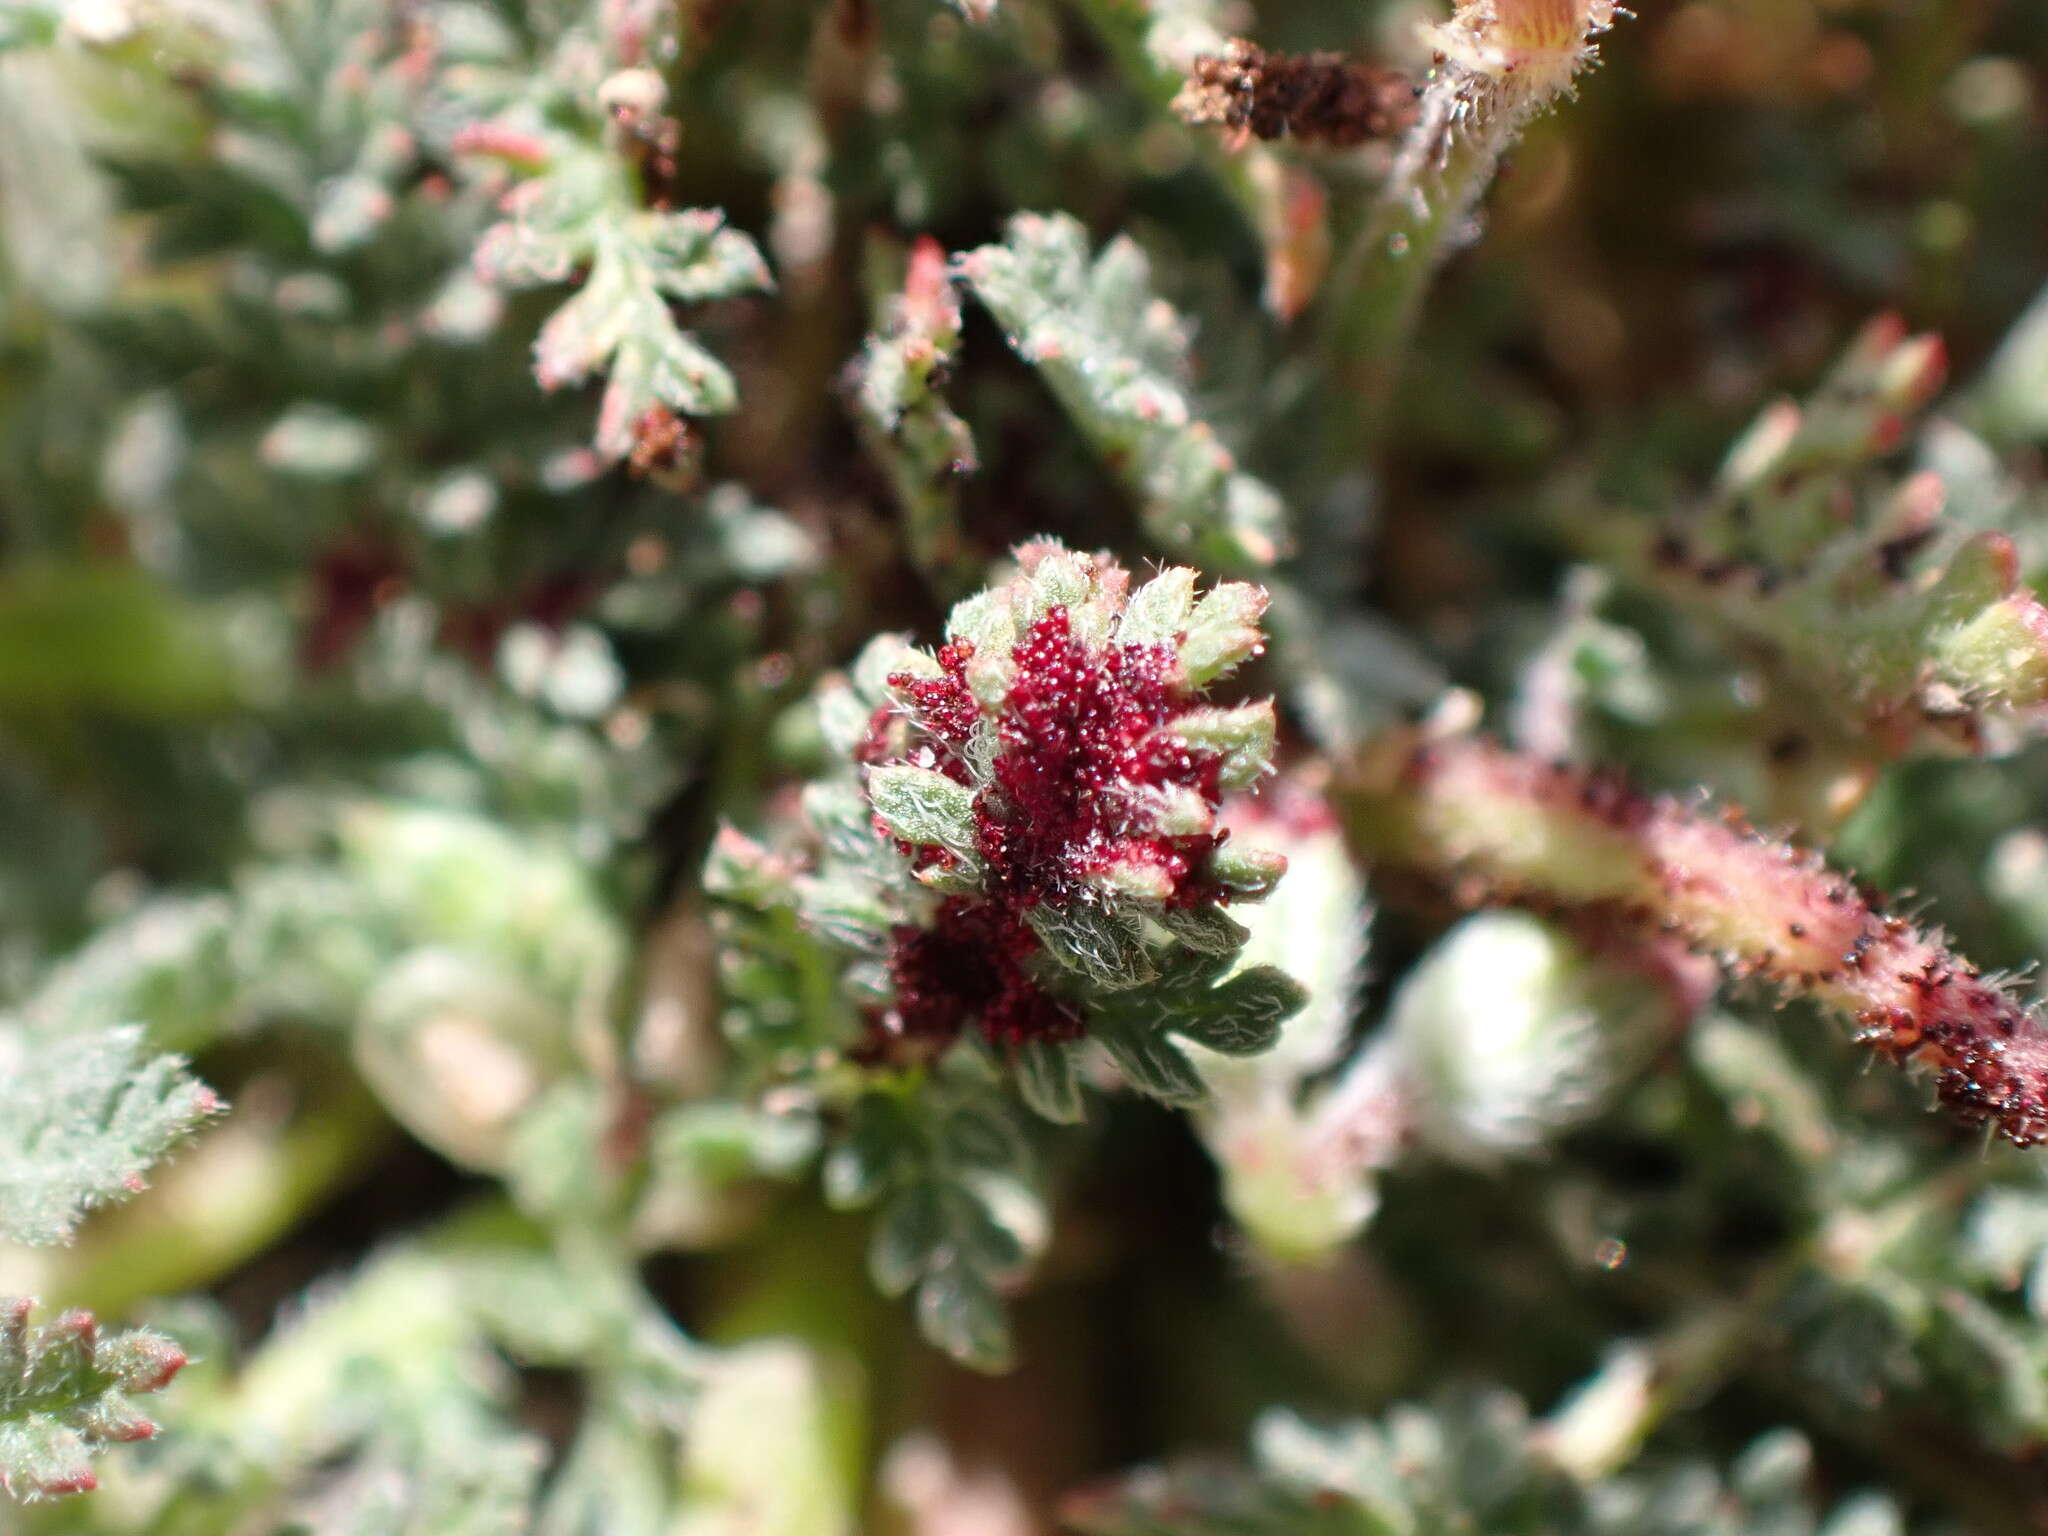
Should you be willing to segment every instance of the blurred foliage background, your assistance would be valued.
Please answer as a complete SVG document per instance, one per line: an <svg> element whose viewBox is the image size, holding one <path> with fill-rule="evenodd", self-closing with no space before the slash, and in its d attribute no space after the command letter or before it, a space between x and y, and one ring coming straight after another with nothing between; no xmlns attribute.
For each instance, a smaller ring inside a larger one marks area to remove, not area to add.
<svg viewBox="0 0 2048 1536"><path fill-rule="evenodd" d="M1926 909L1978 963L2020 969L2048 949L2048 773L2033 712L1957 692L1959 731L1898 734L1863 710L1854 594L1763 617L1661 579L1633 533L1733 485L1727 554L1770 561L1791 492L1742 484L1723 459L1775 399L1900 399L1883 429L1813 453L1814 506L1875 505L1934 474L1944 557L1986 532L2008 537L2023 585L2048 569L2048 10L2022 0L1643 0L1557 108L1529 121L1483 200L1404 272L1383 241L1399 124L1346 144L1188 124L1170 107L1195 59L1237 36L1429 80L1428 4L1282 0L0 0L0 1068L25 1167L56 1145L37 1108L77 1082L93 1132L61 1177L98 1192L60 1210L0 1168L0 1291L163 1331L192 1362L147 1408L164 1433L95 1462L96 1493L0 1507L0 1531L570 1533L1527 1532L2048 1532L2048 1178L2039 1159L1924 1113L1924 1086L1865 1064L1805 1003L1631 971L1583 929L1374 888L1311 802L1369 741L1449 697L1530 751L1733 799ZM1279 698L1287 879L1251 942L1311 989L1288 1045L1187 1117L1129 1095L1092 1095L1084 1126L1031 1119L975 1061L904 1090L905 1148L955 1122L993 1125L1008 1306L1010 1371L957 1364L869 1281L872 1217L856 1212L860 1078L836 954L720 827L802 861L798 788L832 759L813 690L885 630L927 641L1012 544L1035 535L1267 583L1273 647L1236 691ZM1414 1121L1311 1210L1269 1163L1331 1083L1368 1128L1393 1050ZM50 1494L121 1420L77 1418L115 1378L84 1364L45 1400L0 1378L0 1451ZM1949 388L1823 382L1854 339L1890 358L1909 329L1944 338ZM182 1055L228 1107L164 1078L138 1120L103 1110L162 1052ZM1375 304L1442 254L1412 337L1375 332ZM196 1120L140 1198L77 1219Z"/></svg>

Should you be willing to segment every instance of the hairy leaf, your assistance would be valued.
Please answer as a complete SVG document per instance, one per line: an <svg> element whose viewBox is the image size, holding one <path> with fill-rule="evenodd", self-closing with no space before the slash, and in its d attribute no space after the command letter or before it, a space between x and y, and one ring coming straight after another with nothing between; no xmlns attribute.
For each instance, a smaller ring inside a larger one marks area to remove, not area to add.
<svg viewBox="0 0 2048 1536"><path fill-rule="evenodd" d="M575 384L596 373L609 373L596 434L597 450L615 460L633 451L650 410L697 417L732 411L738 396L731 372L674 320L669 302L695 303L769 288L772 278L751 239L726 227L716 210L663 211L640 208L636 186L605 151L563 138L543 176L519 189L510 202L510 218L488 232L478 250L477 267L489 280L510 288L558 282L580 267L588 269L579 289L543 326L535 345L535 376L545 389Z"/></svg>
<svg viewBox="0 0 2048 1536"><path fill-rule="evenodd" d="M1056 1123L1069 1124L1080 1122L1084 1116L1078 1073L1072 1049L1064 1042L1040 1040L1029 1042L1018 1051L1015 1060L1019 1090L1026 1103L1041 1116Z"/></svg>
<svg viewBox="0 0 2048 1536"><path fill-rule="evenodd" d="M131 1403L130 1397L161 1391L187 1362L184 1354L171 1340L147 1330L131 1330L102 1338L92 1314L71 1311L44 1325L30 1325L32 1302L21 1298L0 1299L0 1485L19 1498L28 1499L88 1491L98 1485L90 1457L108 1444L151 1438L157 1426Z"/></svg>
<svg viewBox="0 0 2048 1536"><path fill-rule="evenodd" d="M1070 415L1130 484L1153 535L1170 546L1238 564L1269 565L1288 545L1285 508L1273 488L1240 470L1209 424L1197 418L1189 393L1190 331L1181 316L1153 291L1149 261L1133 240L1119 236L1091 260L1086 231L1076 219L1063 214L1022 214L1010 221L1003 244L982 247L963 256L960 267L975 295L997 316L1018 353L1040 369Z"/></svg>
<svg viewBox="0 0 2048 1536"><path fill-rule="evenodd" d="M975 846L974 819L974 790L942 773L908 764L883 764L868 771L867 793L874 810L893 835L909 843L941 847L959 857L973 857Z"/></svg>
<svg viewBox="0 0 2048 1536"><path fill-rule="evenodd" d="M1029 910L1027 919L1053 959L1107 990L1135 988L1149 981L1158 973L1134 924L1122 915L1102 906L1077 901L1062 905L1043 903Z"/></svg>
<svg viewBox="0 0 2048 1536"><path fill-rule="evenodd" d="M147 1168L222 1107L217 1095L189 1075L181 1058L147 1053L140 1028L122 1027L68 1036L37 1035L0 1025L0 1237L25 1244L66 1241L89 1210L140 1191Z"/></svg>

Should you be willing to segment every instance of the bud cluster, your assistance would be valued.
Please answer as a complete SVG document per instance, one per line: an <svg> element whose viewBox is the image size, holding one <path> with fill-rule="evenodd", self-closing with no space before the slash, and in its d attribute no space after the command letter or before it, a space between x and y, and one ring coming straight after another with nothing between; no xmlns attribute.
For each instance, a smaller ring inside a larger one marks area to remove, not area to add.
<svg viewBox="0 0 2048 1536"><path fill-rule="evenodd" d="M1492 111L1509 116L1534 111L1570 89L1572 78L1594 58L1596 37L1610 28L1621 9L1610 0L1461 0L1449 22L1424 27L1424 39L1439 53L1444 74L1472 97L1488 95Z"/></svg>
<svg viewBox="0 0 2048 1536"><path fill-rule="evenodd" d="M1241 1057L1265 1050L1304 1000L1301 988L1272 966L1243 963L1247 930L1224 909L1265 897L1287 867L1285 857L1239 846L1218 822L1224 797L1251 791L1270 773L1277 725L1271 700L1212 706L1203 690L1261 651L1262 590L1226 581L1197 597L1194 571L1170 567L1138 588L1115 562L1042 541L1019 547L1014 577L955 606L936 652L883 635L818 700L818 721L841 766L804 789L803 808L815 857L776 852L727 830L706 867L707 888L721 900L734 977L755 958L787 954L790 929L855 957L842 966L841 1002L792 1026L786 1043L836 1048L858 1035L857 1057L874 1062L929 1060L974 1033L1011 1063L1026 1102L1055 1121L1080 1117L1081 1042L1106 1054L1125 1083L1177 1106L1204 1102L1208 1091L1184 1044Z"/></svg>
<svg viewBox="0 0 2048 1536"><path fill-rule="evenodd" d="M891 951L892 1027L912 1036L947 1039L972 1020L992 1042L1015 1044L1082 1034L1081 992L1132 987L1157 978L1146 926L1178 934L1221 931L1219 906L1265 893L1285 861L1231 847L1216 821L1222 795L1251 788L1268 772L1276 727L1270 700L1225 709L1202 705L1201 688L1259 652L1262 591L1226 582L1196 601L1193 571L1172 567L1133 593L1122 568L1045 543L1023 547L1017 579L956 607L937 655L886 642L893 664L857 752L875 821L909 856L913 878L941 897L928 923L903 925Z"/></svg>

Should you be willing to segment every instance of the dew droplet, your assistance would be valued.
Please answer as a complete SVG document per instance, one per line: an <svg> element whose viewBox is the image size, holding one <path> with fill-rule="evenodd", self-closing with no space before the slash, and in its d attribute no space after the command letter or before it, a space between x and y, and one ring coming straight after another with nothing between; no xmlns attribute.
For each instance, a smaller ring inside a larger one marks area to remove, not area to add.
<svg viewBox="0 0 2048 1536"><path fill-rule="evenodd" d="M1397 231L1388 236L1387 247L1389 254L1397 258L1405 256L1409 249L1409 238L1405 233Z"/></svg>
<svg viewBox="0 0 2048 1536"><path fill-rule="evenodd" d="M1628 1256L1628 1248L1626 1243L1616 1238L1609 1237L1601 1241L1594 1250L1593 1261L1598 1268L1610 1272L1616 1271L1626 1263Z"/></svg>

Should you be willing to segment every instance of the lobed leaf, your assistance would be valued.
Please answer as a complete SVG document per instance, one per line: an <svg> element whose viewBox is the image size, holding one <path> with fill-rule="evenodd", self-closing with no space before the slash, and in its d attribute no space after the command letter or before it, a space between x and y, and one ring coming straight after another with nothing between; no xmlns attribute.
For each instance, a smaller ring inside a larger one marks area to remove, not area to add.
<svg viewBox="0 0 2048 1536"><path fill-rule="evenodd" d="M1104 989L1115 992L1141 986L1156 977L1156 967L1134 922L1109 908L1080 900L1058 905L1044 902L1028 910L1027 919L1052 959Z"/></svg>
<svg viewBox="0 0 2048 1536"><path fill-rule="evenodd" d="M222 1107L217 1095L190 1075L181 1057L147 1054L139 1027L118 1027L77 1035L35 1035L13 1026L0 1025L0 1239L44 1245L68 1240L89 1210L139 1192L147 1169Z"/></svg>
<svg viewBox="0 0 2048 1536"><path fill-rule="evenodd" d="M46 1324L30 1325L32 1302L24 1298L0 1298L0 1486L24 1501L87 1491L98 1485L91 1457L109 1444L152 1438L158 1427L129 1400L164 1389L187 1361L173 1341L148 1330L130 1330L102 1338L91 1313L69 1312Z"/></svg>
<svg viewBox="0 0 2048 1536"><path fill-rule="evenodd" d="M1014 1063L1019 1091L1027 1105L1044 1118L1059 1124L1076 1124L1084 1118L1078 1071L1071 1047L1063 1042L1040 1040L1027 1043L1016 1054Z"/></svg>
<svg viewBox="0 0 2048 1536"><path fill-rule="evenodd" d="M971 289L999 320L1018 354L1038 368L1075 423L1137 497L1150 532L1165 544L1234 564L1270 565L1288 545L1286 511L1276 491L1239 468L1211 425L1196 416L1188 396L1191 334L1185 320L1153 290L1148 259L1128 237L1112 240L1091 261L1086 231L1071 215L1021 214L1008 223L1003 244L980 247L960 258L959 268Z"/></svg>
<svg viewBox="0 0 2048 1536"><path fill-rule="evenodd" d="M913 844L939 847L963 859L975 858L974 790L942 773L910 764L883 764L869 770L866 782L868 801L893 836Z"/></svg>
<svg viewBox="0 0 2048 1536"><path fill-rule="evenodd" d="M579 288L544 324L535 343L535 376L545 389L573 385L599 372L609 375L594 439L600 453L617 460L633 451L648 412L664 410L688 417L725 414L738 403L731 371L675 322L669 303L698 303L768 289L773 281L753 241L726 226L718 210L660 211L640 207L638 187L603 150L561 138L539 179L523 185L508 202L511 217L485 233L477 251L477 269L487 280L509 288L563 281L579 267L588 268Z"/></svg>

